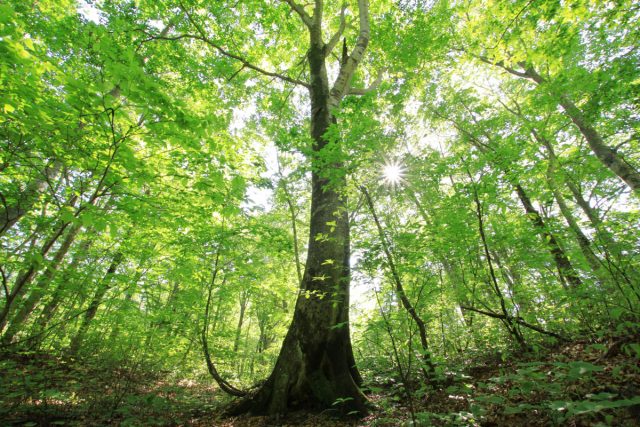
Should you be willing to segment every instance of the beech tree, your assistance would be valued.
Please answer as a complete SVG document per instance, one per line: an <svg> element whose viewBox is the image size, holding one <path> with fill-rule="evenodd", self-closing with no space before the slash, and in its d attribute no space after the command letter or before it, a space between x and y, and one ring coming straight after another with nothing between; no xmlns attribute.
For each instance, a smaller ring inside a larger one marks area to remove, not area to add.
<svg viewBox="0 0 640 427"><path fill-rule="evenodd" d="M367 0L358 0L357 11L359 30L355 44L350 50L344 38L337 77L333 83L328 80L327 63L341 39L346 26L345 6L341 9L339 28L327 41L325 34L328 28L324 17L327 12L323 1L316 0L310 14L303 5L290 0L284 1L299 18L308 35L307 57L309 80L304 82L276 73L264 70L217 46L188 10L184 10L198 34L192 36L184 35L175 36L197 38L212 46L222 54L241 61L242 65L261 73L303 86L309 90L312 146L311 162L312 175L311 212L307 258L293 317L272 374L256 393L236 408L236 412L248 410L254 413L279 414L296 407L330 407L336 402L342 402L340 410L345 413L366 413L366 398L358 387L361 381L354 359L349 332L349 318L350 252L348 211L346 205L346 178L340 141L329 135L330 129L337 121L335 113L344 97L360 91L352 90L353 76L368 46L370 37L369 6Z"/></svg>

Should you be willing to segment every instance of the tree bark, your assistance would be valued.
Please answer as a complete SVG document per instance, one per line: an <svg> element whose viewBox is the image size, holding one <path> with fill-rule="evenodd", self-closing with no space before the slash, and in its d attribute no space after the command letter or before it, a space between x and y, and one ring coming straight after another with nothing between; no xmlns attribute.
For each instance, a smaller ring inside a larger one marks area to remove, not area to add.
<svg viewBox="0 0 640 427"><path fill-rule="evenodd" d="M549 247L550 252L553 257L559 272L567 281L571 287L580 287L582 282L569 259L553 234L549 231L540 215L531 202L528 196L519 183L515 185L516 192L523 206L533 225L539 230Z"/></svg>
<svg viewBox="0 0 640 427"><path fill-rule="evenodd" d="M368 0L358 0L360 31L355 48L342 64L333 88L329 85L326 67L326 59L330 52L322 39L322 23L323 1L316 0L313 18L308 17L303 8L292 0L288 2L301 17L309 29L310 43L307 55L310 78L309 88L311 105L311 134L313 142L311 212L308 251L305 269L291 324L271 375L257 392L234 407L228 412L279 415L295 408L333 409L342 414L365 414L368 410L368 401L357 385L361 379L355 366L349 331L349 311L350 259L349 222L346 201L346 177L341 158L341 148L338 141L329 141L326 136L329 128L337 122L333 111L348 92L353 74L367 46L369 37ZM326 162L327 154L337 161Z"/></svg>

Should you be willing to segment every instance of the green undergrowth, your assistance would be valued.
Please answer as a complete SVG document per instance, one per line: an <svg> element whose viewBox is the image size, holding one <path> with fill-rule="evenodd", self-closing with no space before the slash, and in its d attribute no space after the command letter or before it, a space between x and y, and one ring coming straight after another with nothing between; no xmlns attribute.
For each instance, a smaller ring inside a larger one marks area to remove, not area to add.
<svg viewBox="0 0 640 427"><path fill-rule="evenodd" d="M407 425L474 426L640 426L640 337L636 334L618 334L594 340L580 340L551 350L519 355L503 355L497 358L489 358L468 369L449 372L444 384L436 390L416 384L412 385L413 412L407 402L407 389L398 382L390 389L374 388L378 393L378 403L386 415L374 417L369 425L382 426Z"/></svg>
<svg viewBox="0 0 640 427"><path fill-rule="evenodd" d="M229 399L217 390L207 378L185 379L172 372L151 369L142 361L132 362L97 356L81 359L72 359L41 353L3 353L0 362L0 419L3 425L37 426L74 425L166 426L175 425L216 426L310 425L431 426L640 426L640 336L636 334L618 334L597 339L576 341L550 350L518 355L486 356L471 367L449 370L436 390L416 379L408 388L391 373L376 375L366 389L377 410L360 421L340 421L322 413L295 413L277 421L264 417L223 418L222 411Z"/></svg>
<svg viewBox="0 0 640 427"><path fill-rule="evenodd" d="M0 365L0 425L41 426L52 426L59 425L80 426L89 425L150 426L183 425L219 409L218 393L209 381L182 380L170 372L150 369L141 362L130 362L100 357L78 360L32 352L28 353L6 353L2 355Z"/></svg>

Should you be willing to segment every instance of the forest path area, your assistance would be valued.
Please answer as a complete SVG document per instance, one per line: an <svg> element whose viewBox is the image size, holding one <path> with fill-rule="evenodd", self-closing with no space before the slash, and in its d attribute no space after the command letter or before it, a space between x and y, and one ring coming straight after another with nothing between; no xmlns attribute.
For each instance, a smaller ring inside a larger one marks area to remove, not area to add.
<svg viewBox="0 0 640 427"><path fill-rule="evenodd" d="M4 426L73 426L96 425L131 426L135 425L249 427L284 426L381 426L416 425L540 426L555 425L588 426L640 426L640 334L626 332L594 340L580 340L536 353L511 357L504 361L500 355L479 361L474 365L450 372L438 391L430 391L417 382L410 386L410 398L404 385L391 373L387 376L376 375L376 382L368 385L368 395L375 408L369 416L359 420L340 420L327 411L320 413L297 411L277 420L269 417L227 417L223 415L228 399L208 378L190 379L173 378L169 372L154 372L141 369L142 364L129 361L110 361L97 356L92 359L72 359L39 353L3 353L0 364L0 418Z"/></svg>

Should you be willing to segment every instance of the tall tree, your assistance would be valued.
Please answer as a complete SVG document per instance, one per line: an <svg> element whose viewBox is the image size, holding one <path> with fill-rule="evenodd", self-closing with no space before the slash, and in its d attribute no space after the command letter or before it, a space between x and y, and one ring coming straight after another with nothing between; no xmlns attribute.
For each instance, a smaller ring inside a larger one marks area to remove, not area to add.
<svg viewBox="0 0 640 427"><path fill-rule="evenodd" d="M256 394L236 408L237 413L248 410L254 413L280 414L293 407L314 407L329 408L337 402L342 403L338 407L344 414L354 412L362 414L367 413L367 400L358 387L360 377L355 365L349 332L349 295L350 267L349 219L346 202L346 175L340 142L329 135L331 127L337 123L335 113L343 98L351 92L351 81L368 45L370 34L368 0L358 0L359 35L350 53L344 38L338 74L334 83L330 84L327 72L327 63L346 26L344 6L341 13L339 30L326 43L323 34L327 25L324 21L325 5L322 0L315 0L312 15L301 5L292 0L285 0L307 29L309 44L307 54L309 81L302 84L309 89L311 135L313 142L311 157L312 169L311 217L307 259L293 318L272 374Z"/></svg>

